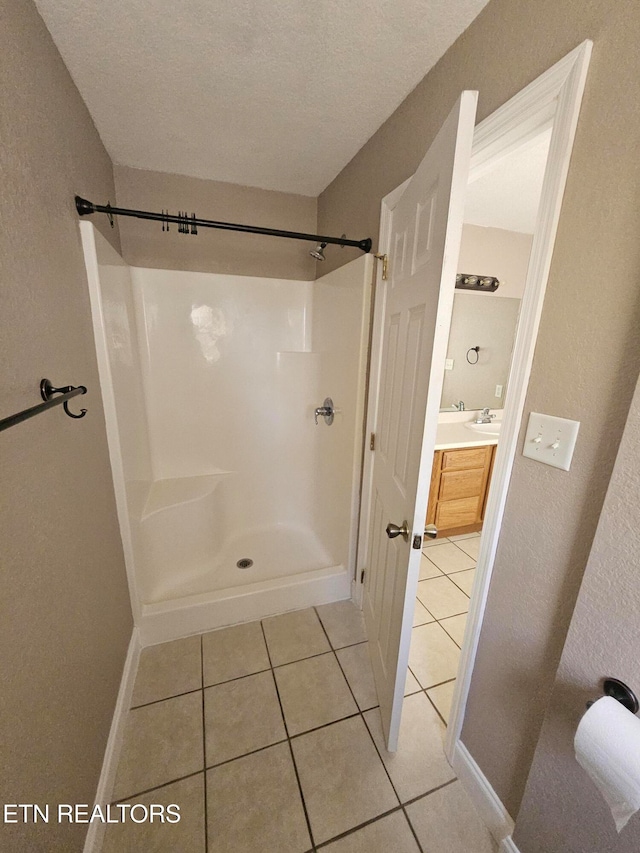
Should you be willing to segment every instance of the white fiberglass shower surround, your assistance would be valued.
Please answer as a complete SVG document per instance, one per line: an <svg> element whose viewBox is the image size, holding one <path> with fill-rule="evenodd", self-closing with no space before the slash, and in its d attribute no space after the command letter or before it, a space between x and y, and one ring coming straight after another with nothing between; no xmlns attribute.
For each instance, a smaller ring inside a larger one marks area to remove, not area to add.
<svg viewBox="0 0 640 853"><path fill-rule="evenodd" d="M90 222L81 222L81 231L87 268L97 354L117 506L135 618L143 645L302 607L350 597L355 560L370 296L373 258L367 255L314 282L129 267ZM333 424L314 423L314 410L330 395L337 411Z"/></svg>

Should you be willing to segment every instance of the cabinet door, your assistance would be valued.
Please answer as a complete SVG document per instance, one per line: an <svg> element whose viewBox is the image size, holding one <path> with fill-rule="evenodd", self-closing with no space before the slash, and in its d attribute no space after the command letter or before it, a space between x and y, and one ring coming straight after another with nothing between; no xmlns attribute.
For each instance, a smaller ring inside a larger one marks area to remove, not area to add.
<svg viewBox="0 0 640 853"><path fill-rule="evenodd" d="M495 447L491 445L435 451L426 524L435 524L439 532L439 537L481 529L494 454Z"/></svg>
<svg viewBox="0 0 640 853"><path fill-rule="evenodd" d="M440 478L440 486L438 496L439 501L447 501L471 497L476 497L482 495L486 474L484 467L460 471L443 471Z"/></svg>
<svg viewBox="0 0 640 853"><path fill-rule="evenodd" d="M471 525L477 524L479 520L479 516L482 504L480 497L476 496L457 500L439 501L437 505L435 524L439 531L441 532Z"/></svg>

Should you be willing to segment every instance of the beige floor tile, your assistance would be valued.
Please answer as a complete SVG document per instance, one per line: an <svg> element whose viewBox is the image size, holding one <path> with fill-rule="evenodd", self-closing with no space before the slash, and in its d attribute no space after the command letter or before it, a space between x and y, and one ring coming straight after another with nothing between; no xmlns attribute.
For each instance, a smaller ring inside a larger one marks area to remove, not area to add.
<svg viewBox="0 0 640 853"><path fill-rule="evenodd" d="M205 734L207 767L275 743L284 739L286 735L272 673L268 671L205 689Z"/></svg>
<svg viewBox="0 0 640 853"><path fill-rule="evenodd" d="M261 625L258 621L220 629L203 635L203 670L205 687L269 669L269 661Z"/></svg>
<svg viewBox="0 0 640 853"><path fill-rule="evenodd" d="M426 691L429 697L447 724L448 724L455 685L455 680L439 685Z"/></svg>
<svg viewBox="0 0 640 853"><path fill-rule="evenodd" d="M414 616L413 627L435 621L434 617L429 612L420 601L416 597L416 601L414 609ZM440 574L440 578L444 576Z"/></svg>
<svg viewBox="0 0 640 853"><path fill-rule="evenodd" d="M394 786L402 802L406 802L439 786L456 777L446 758L443 743L445 728L440 718L423 692L407 697L404 701L398 746L398 750L394 753L386 752L379 709L368 711L364 716Z"/></svg>
<svg viewBox="0 0 640 853"><path fill-rule="evenodd" d="M470 597L471 595L476 569L471 569L465 571L454 573L448 576L452 582L462 589L464 593Z"/></svg>
<svg viewBox="0 0 640 853"><path fill-rule="evenodd" d="M461 571L475 567L475 559L471 557L463 551L453 542L448 542L435 549L429 549L429 558L440 570L446 574L453 572Z"/></svg>
<svg viewBox="0 0 640 853"><path fill-rule="evenodd" d="M450 541L455 541L453 542L461 541L474 538L479 538L481 534L480 532L469 533L456 535L449 537Z"/></svg>
<svg viewBox="0 0 640 853"><path fill-rule="evenodd" d="M202 695L199 691L130 710L126 721L123 745L116 776L113 799L122 799L193 773L203 769L202 721Z"/></svg>
<svg viewBox="0 0 640 853"><path fill-rule="evenodd" d="M270 851L281 853L305 853L311 845L289 746L285 743L268 748L252 755L246 756L207 771L208 853L266 853Z"/></svg>
<svg viewBox="0 0 640 853"><path fill-rule="evenodd" d="M338 650L336 653L360 710L365 710L378 706L378 699L372 672L367 642Z"/></svg>
<svg viewBox="0 0 640 853"><path fill-rule="evenodd" d="M460 647L462 646L468 613L463 614L440 620L440 624L456 643Z"/></svg>
<svg viewBox="0 0 640 853"><path fill-rule="evenodd" d="M322 849L328 853L419 853L419 849L405 815L402 811L396 811L337 841L331 843Z"/></svg>
<svg viewBox="0 0 640 853"><path fill-rule="evenodd" d="M419 683L415 677L408 668L405 684L405 688L404 695L405 697L410 695L421 691L422 689Z"/></svg>
<svg viewBox="0 0 640 853"><path fill-rule="evenodd" d="M142 649L132 697L132 707L168 698L199 689L202 685L200 637L194 636Z"/></svg>
<svg viewBox="0 0 640 853"><path fill-rule="evenodd" d="M359 715L293 739L291 743L315 842L320 843L334 837L395 807L398 801L364 723Z"/></svg>
<svg viewBox="0 0 640 853"><path fill-rule="evenodd" d="M292 736L335 721L358 712L358 708L340 667L333 652L278 667L274 672L288 733Z"/></svg>
<svg viewBox="0 0 640 853"><path fill-rule="evenodd" d="M456 781L406 807L408 816L424 849L432 853L494 853L498 847L473 807L460 782Z"/></svg>
<svg viewBox="0 0 640 853"><path fill-rule="evenodd" d="M431 539L424 537L422 547L423 551L428 548L446 543L450 540L446 537L442 537L437 539Z"/></svg>
<svg viewBox="0 0 640 853"><path fill-rule="evenodd" d="M354 605L352 601L346 600L316 607L316 609L333 648L336 649L362 642L367 641L362 611Z"/></svg>
<svg viewBox="0 0 640 853"><path fill-rule="evenodd" d="M135 796L135 803L148 806L152 804L167 805L174 804L180 807L180 819L177 823L160 822L156 816L153 822L136 823L130 820L123 823L115 823L107 825L101 853L140 853L144 851L153 851L153 853L205 853L204 773L199 773L143 795ZM141 816L142 812L138 809L134 815L138 820Z"/></svg>
<svg viewBox="0 0 640 853"><path fill-rule="evenodd" d="M318 617L313 609L309 608L304 610L296 611L262 620L272 665L276 666L302 659L330 651L330 646Z"/></svg>
<svg viewBox="0 0 640 853"><path fill-rule="evenodd" d="M419 582L417 595L419 600L436 619L441 619L469 611L469 597L446 576L441 575L440 577Z"/></svg>
<svg viewBox="0 0 640 853"><path fill-rule="evenodd" d="M462 550L473 559L477 561L478 557L481 540L479 536L472 538L456 542L456 546Z"/></svg>
<svg viewBox="0 0 640 853"><path fill-rule="evenodd" d="M442 573L434 563L423 553L421 556L421 563L420 567L419 580L423 580L434 577L441 577Z"/></svg>
<svg viewBox="0 0 640 853"><path fill-rule="evenodd" d="M436 622L422 626L413 629L409 661L411 670L423 688L430 687L456 677L460 650L440 625Z"/></svg>

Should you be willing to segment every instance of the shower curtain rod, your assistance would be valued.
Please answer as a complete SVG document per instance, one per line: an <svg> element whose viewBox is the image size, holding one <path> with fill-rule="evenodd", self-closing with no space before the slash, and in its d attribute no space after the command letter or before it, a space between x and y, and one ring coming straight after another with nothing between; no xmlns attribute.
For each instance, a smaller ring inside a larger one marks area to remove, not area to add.
<svg viewBox="0 0 640 853"><path fill-rule="evenodd" d="M167 212L160 213L116 207L109 204L105 205L98 205L76 195L75 202L77 211L80 216L89 215L95 213L106 213L113 228L113 215L126 216L162 222L168 232L170 223L177 223L179 233L186 233L197 234L197 226L204 227L268 235L293 239L305 240L321 244L333 244L343 246L353 246L366 253L370 252L372 247L372 239L354 240L347 239L345 236L333 237L254 226L209 220L197 218L194 213L190 216L186 214L171 215Z"/></svg>

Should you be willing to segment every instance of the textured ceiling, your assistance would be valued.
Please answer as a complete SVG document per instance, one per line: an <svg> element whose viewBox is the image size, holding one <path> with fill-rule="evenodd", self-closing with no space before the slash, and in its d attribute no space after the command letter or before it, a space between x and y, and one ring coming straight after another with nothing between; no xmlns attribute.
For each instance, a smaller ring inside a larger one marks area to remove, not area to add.
<svg viewBox="0 0 640 853"><path fill-rule="evenodd" d="M316 196L325 188L484 7L489 0L381 0L373 4L364 0L231 0L36 0L37 6L93 118L110 156L118 164Z"/></svg>
<svg viewBox="0 0 640 853"><path fill-rule="evenodd" d="M503 158L490 170L483 173L477 180L470 182L466 195L464 221L471 224L498 228L530 234L534 232L551 134L549 129Z"/></svg>

